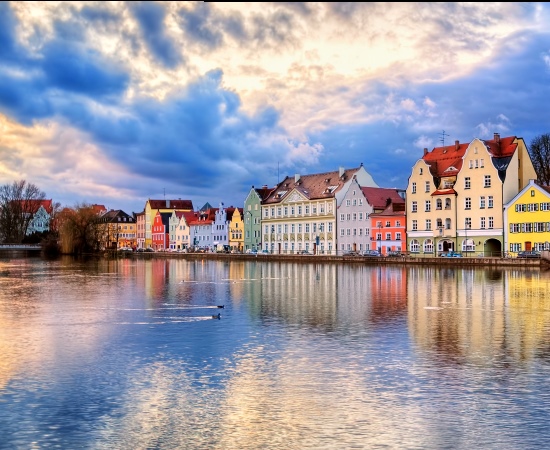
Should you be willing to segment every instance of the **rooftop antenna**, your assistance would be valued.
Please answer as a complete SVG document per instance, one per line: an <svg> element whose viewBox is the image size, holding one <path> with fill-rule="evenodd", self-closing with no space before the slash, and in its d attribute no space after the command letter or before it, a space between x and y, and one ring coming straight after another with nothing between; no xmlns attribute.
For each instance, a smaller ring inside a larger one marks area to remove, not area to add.
<svg viewBox="0 0 550 450"><path fill-rule="evenodd" d="M166 196L165 193L165 188L163 188L163 192L164 198L164 200Z"/></svg>
<svg viewBox="0 0 550 450"><path fill-rule="evenodd" d="M279 169L279 162L278 160L277 175L277 184L281 183L280 182Z"/></svg>
<svg viewBox="0 0 550 450"><path fill-rule="evenodd" d="M443 147L445 147L445 137L448 137L449 135L445 133L445 129L444 131L443 129L440 137L440 142L441 142Z"/></svg>

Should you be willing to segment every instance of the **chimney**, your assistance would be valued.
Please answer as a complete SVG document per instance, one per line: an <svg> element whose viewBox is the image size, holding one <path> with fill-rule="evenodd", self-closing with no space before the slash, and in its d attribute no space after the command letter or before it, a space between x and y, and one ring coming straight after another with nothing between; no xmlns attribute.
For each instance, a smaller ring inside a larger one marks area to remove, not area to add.
<svg viewBox="0 0 550 450"><path fill-rule="evenodd" d="M498 145L500 142L500 134L498 133L494 133L494 140Z"/></svg>
<svg viewBox="0 0 550 450"><path fill-rule="evenodd" d="M295 183L296 183L298 182L300 178L300 174L295 174Z"/></svg>
<svg viewBox="0 0 550 450"><path fill-rule="evenodd" d="M459 144L460 146L459 141L460 140L455 140L455 150L458 151L459 149Z"/></svg>
<svg viewBox="0 0 550 450"><path fill-rule="evenodd" d="M344 167L339 167L339 177L342 177L343 176L345 171Z"/></svg>
<svg viewBox="0 0 550 450"><path fill-rule="evenodd" d="M170 200L166 200L166 208L169 209L170 207Z"/></svg>
<svg viewBox="0 0 550 450"><path fill-rule="evenodd" d="M428 149L426 148L424 148L424 156L426 156L428 152Z"/></svg>

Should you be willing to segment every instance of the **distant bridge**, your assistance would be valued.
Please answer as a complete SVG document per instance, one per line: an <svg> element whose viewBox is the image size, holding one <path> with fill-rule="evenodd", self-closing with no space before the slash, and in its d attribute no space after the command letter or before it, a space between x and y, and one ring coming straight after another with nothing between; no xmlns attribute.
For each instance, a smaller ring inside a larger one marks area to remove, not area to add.
<svg viewBox="0 0 550 450"><path fill-rule="evenodd" d="M5 250L16 250L35 251L39 251L42 249L40 244L0 244L0 251Z"/></svg>

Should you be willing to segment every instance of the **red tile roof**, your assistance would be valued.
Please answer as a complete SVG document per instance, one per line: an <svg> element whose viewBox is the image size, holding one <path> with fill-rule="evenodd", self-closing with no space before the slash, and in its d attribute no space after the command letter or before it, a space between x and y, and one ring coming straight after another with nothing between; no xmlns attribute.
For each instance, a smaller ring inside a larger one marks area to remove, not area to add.
<svg viewBox="0 0 550 450"><path fill-rule="evenodd" d="M339 171L335 171L317 174L305 175L301 175L297 181L294 177L288 176L280 183L275 187L264 201L265 204L278 203L282 201L291 191L296 190L310 200L314 199L333 198L335 193L339 191L344 185L361 167L351 169L344 169L341 177Z"/></svg>
<svg viewBox="0 0 550 450"><path fill-rule="evenodd" d="M405 204L405 200L399 195L398 190L389 188L365 187L360 187L367 200L370 205L376 210L383 210L388 206L388 202L400 204Z"/></svg>
<svg viewBox="0 0 550 450"><path fill-rule="evenodd" d="M430 166L430 170L433 176L439 177L456 175L462 168L463 157L470 143L459 143L458 140L452 145L434 148L431 152L424 153L423 160ZM501 138L499 134L495 132L493 140L484 140L480 139L485 145L492 158L508 158L513 156L518 146L517 141L518 137L514 136Z"/></svg>
<svg viewBox="0 0 550 450"><path fill-rule="evenodd" d="M180 200L182 199L174 200L153 200L149 199L148 201L151 209L173 209L186 210L190 211L193 210L193 204L191 200Z"/></svg>

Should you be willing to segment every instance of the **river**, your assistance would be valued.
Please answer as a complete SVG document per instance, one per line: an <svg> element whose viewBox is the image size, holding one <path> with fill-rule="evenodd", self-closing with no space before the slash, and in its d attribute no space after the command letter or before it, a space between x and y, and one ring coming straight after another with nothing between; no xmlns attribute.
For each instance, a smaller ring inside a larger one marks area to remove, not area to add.
<svg viewBox="0 0 550 450"><path fill-rule="evenodd" d="M66 257L53 260L11 254L0 256L0 448L13 449L362 449L383 448L402 449L523 449L544 448L550 446L550 272L533 269L458 268L429 266L384 266L312 262L192 260L163 258L77 259Z"/></svg>

